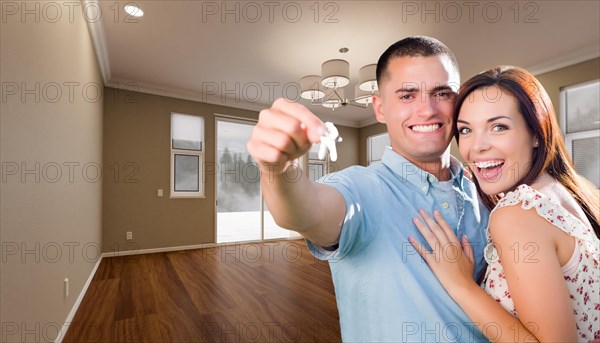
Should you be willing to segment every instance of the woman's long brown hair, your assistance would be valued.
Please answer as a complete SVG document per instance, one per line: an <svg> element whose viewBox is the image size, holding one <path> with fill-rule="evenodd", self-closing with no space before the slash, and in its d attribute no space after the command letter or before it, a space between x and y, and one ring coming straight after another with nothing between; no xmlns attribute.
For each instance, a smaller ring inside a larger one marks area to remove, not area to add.
<svg viewBox="0 0 600 343"><path fill-rule="evenodd" d="M475 90L495 86L513 95L518 102L520 112L527 124L529 130L539 143L538 147L533 150L531 170L518 181L511 191L521 184L531 185L545 171L564 186L578 203L589 220L597 237L600 237L600 192L592 183L576 173L574 166L566 150L551 101L546 91L536 78L524 69L510 66L500 66L479 74L466 81L461 87L455 101L454 120L455 126L462 105ZM496 195L487 195L482 192L475 178L480 198L486 207L491 210L497 203L500 198ZM460 137L455 127L455 136L458 143Z"/></svg>

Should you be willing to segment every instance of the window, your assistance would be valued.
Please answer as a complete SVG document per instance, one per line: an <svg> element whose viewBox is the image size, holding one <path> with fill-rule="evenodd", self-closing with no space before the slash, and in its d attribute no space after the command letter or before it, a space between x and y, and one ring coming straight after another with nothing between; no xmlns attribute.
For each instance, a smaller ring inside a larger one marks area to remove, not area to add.
<svg viewBox="0 0 600 343"><path fill-rule="evenodd" d="M377 135L367 137L367 159L368 165L376 162L381 161L384 152L386 147L391 146L390 139L388 133L379 134Z"/></svg>
<svg viewBox="0 0 600 343"><path fill-rule="evenodd" d="M567 149L571 155L577 172L600 188L600 79L592 82L588 82L563 88L560 95L561 114L560 119L560 125L564 135L565 144Z"/></svg>
<svg viewBox="0 0 600 343"><path fill-rule="evenodd" d="M200 116L171 113L171 188L170 193L171 197L204 197L203 171L204 145L204 118Z"/></svg>
<svg viewBox="0 0 600 343"><path fill-rule="evenodd" d="M313 144L311 148L308 153L308 162L309 172L308 176L311 181L316 181L324 176L329 173L329 154L326 154L325 160L318 159L318 152L320 147L320 143L318 144Z"/></svg>

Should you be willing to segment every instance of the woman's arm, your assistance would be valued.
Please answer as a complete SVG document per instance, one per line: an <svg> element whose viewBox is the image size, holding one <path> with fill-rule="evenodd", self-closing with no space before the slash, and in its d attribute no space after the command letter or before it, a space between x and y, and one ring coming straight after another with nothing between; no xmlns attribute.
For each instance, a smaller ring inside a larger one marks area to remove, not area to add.
<svg viewBox="0 0 600 343"><path fill-rule="evenodd" d="M492 342L541 342L536 336L537 331L535 323L524 323L502 308L500 304L496 301L473 281L472 286L450 292L451 296L483 334Z"/></svg>
<svg viewBox="0 0 600 343"><path fill-rule="evenodd" d="M429 252L411 237L410 240L451 296L487 338L494 342L578 341L575 322L567 288L557 259L555 245L549 237L547 223L534 212L523 210L517 207L506 207L496 211L491 219L490 228L494 242L500 254L509 287L519 318L515 318L503 308L473 281L472 276L474 266L472 249L465 236L460 244L453 231L437 212L434 220L421 211L421 214L427 225L417 219L415 223L433 250Z"/></svg>
<svg viewBox="0 0 600 343"><path fill-rule="evenodd" d="M504 270L506 279L512 299L521 322L535 325L535 336L539 341L574 342L578 341L576 322L568 288L559 261L557 251L557 241L561 235L567 235L538 214L535 209L526 210L518 206L510 206L496 210L490 223L490 231L492 239L498 250L502 252L500 262Z"/></svg>

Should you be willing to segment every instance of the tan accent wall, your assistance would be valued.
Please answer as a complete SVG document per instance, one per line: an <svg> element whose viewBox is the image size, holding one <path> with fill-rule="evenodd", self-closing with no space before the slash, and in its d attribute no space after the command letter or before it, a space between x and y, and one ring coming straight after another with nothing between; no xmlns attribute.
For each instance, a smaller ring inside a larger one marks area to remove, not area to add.
<svg viewBox="0 0 600 343"><path fill-rule="evenodd" d="M536 76L548 93L552 102L558 118L560 119L560 105L559 101L560 97L560 90L564 87L597 79L600 78L600 57L587 61Z"/></svg>
<svg viewBox="0 0 600 343"><path fill-rule="evenodd" d="M254 119L258 116L257 112L167 97L106 88L104 107L104 162L107 167L114 166L103 185L103 246L105 252L185 246L215 242L215 178L210 168L206 168L205 197L193 199L170 198L170 117L172 112L205 116L205 165L210 166L215 164L215 114ZM356 152L358 145L358 129L338 126L344 142L338 145L340 157L337 163L342 168L357 163ZM126 240L126 231L133 231L133 240ZM119 173L118 180L108 180L113 177L118 166ZM157 189L163 189L164 197L157 197Z"/></svg>
<svg viewBox="0 0 600 343"><path fill-rule="evenodd" d="M1 26L1 43L0 50L2 94L0 124L2 172L0 215L2 257L0 290L2 342L43 342L54 341L100 256L101 226L101 186L102 138L103 86L87 26L76 6L72 16L67 15L69 7L59 5L64 14L49 21L39 13L37 23L34 10L23 19L20 13L4 17ZM63 297L63 281L69 278L69 297Z"/></svg>
<svg viewBox="0 0 600 343"><path fill-rule="evenodd" d="M359 134L359 129L337 125L336 126L343 140L341 143L337 143L336 146L338 154L338 160L335 162L330 162L329 171L332 172L338 171L351 166L359 164L359 141L360 143Z"/></svg>

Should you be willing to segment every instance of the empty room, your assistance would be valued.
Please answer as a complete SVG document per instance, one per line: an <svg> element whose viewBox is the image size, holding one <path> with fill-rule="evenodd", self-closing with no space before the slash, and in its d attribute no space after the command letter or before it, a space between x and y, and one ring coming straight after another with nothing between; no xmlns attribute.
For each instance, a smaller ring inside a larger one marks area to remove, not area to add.
<svg viewBox="0 0 600 343"><path fill-rule="evenodd" d="M600 1L239 1L117 0L1 1L0 71L2 94L0 121L1 176L0 219L0 342L375 342L600 341L599 247L600 127Z"/></svg>

